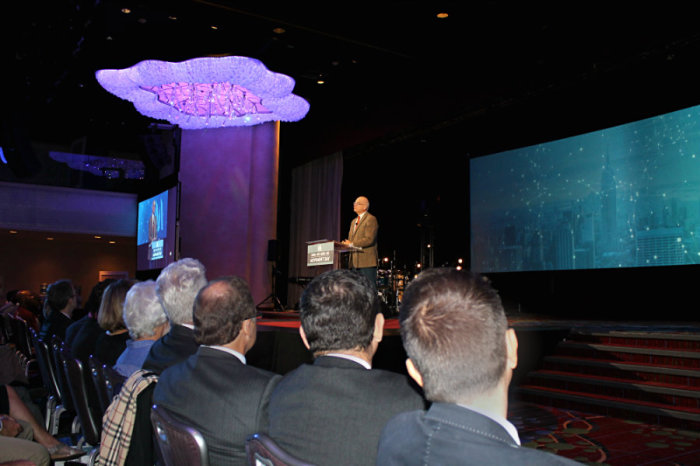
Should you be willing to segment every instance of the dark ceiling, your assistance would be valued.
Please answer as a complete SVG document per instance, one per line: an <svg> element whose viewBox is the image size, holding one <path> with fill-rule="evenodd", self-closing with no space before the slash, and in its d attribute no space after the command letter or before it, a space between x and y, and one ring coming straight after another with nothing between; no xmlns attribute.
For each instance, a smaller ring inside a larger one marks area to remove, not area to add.
<svg viewBox="0 0 700 466"><path fill-rule="evenodd" d="M512 2L494 1L282 2L119 0L15 1L16 14L3 16L10 21L15 59L8 75L10 87L6 88L12 111L5 113L4 125L25 129L29 139L64 145L86 136L88 153L99 155L116 151L140 152L138 140L132 135L142 133L151 121L137 114L132 105L101 89L93 74L101 68L127 68L144 59L179 61L207 55L240 55L258 58L270 69L296 79L295 93L309 100L312 109L302 122L283 124L284 144L306 154L324 155L341 148L416 134L426 137L434 130L511 112L519 130L499 125L499 146L532 142L548 137L541 128L549 125L553 137L579 132L696 104L699 100L695 74L700 39L692 12L630 2ZM499 147L476 142L472 152ZM435 17L440 11L450 14L445 20Z"/></svg>
<svg viewBox="0 0 700 466"><path fill-rule="evenodd" d="M699 72L700 31L692 4L618 1L552 2L452 1L321 2L240 2L229 0L66 0L12 2L14 14L3 14L6 51L15 53L2 75L6 80L0 144L8 157L27 158L29 142L67 147L82 138L87 154L144 157L143 135L153 121L138 114L130 102L123 101L101 88L94 77L97 69L129 67L145 59L176 61L211 55L238 55L258 58L270 69L296 79L295 93L309 101L311 110L301 122L281 124L280 171L312 158L343 150L349 160L371 160L375 177L359 176L364 167L347 167L344 197L352 198L361 192L377 200L372 209L382 218L385 238L416 240L403 224L419 225L426 205L442 203L443 231L450 255L456 246L466 250L467 214L456 220L454 213L468 211L465 158L578 134L700 104ZM399 248L412 253L418 246ZM112 184L101 189L123 189ZM439 20L439 12L450 14Z"/></svg>

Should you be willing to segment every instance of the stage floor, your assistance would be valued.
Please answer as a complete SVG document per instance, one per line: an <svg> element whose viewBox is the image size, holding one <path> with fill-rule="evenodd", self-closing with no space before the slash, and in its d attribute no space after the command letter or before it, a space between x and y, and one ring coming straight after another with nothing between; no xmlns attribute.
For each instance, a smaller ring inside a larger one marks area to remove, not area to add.
<svg viewBox="0 0 700 466"><path fill-rule="evenodd" d="M515 314L507 316L509 325L517 330L554 330L577 329L616 331L681 332L700 333L700 321L677 322L657 321L619 321L568 319L554 318L547 316L528 314ZM300 325L298 311L271 312L263 311L262 317L258 319L259 330L263 331L289 329L297 331ZM385 335L391 335L398 334L399 324L397 317L387 317L385 321Z"/></svg>

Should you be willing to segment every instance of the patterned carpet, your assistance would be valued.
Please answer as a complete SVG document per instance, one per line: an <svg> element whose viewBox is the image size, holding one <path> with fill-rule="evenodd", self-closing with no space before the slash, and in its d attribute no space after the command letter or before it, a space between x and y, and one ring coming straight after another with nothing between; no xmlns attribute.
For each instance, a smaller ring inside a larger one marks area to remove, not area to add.
<svg viewBox="0 0 700 466"><path fill-rule="evenodd" d="M523 446L540 449L576 460L585 464L623 466L634 465L700 465L700 432L696 432L640 423L597 415L515 402L510 404L509 419L518 429Z"/></svg>

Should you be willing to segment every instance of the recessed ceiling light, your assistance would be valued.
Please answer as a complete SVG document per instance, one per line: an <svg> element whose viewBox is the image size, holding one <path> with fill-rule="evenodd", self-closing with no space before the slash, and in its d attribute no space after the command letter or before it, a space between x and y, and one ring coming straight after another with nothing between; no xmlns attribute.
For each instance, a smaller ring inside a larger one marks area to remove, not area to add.
<svg viewBox="0 0 700 466"><path fill-rule="evenodd" d="M284 28L280 27L275 27L272 31L277 34L283 34L287 31Z"/></svg>
<svg viewBox="0 0 700 466"><path fill-rule="evenodd" d="M123 8L122 7L121 12L125 14L129 14L131 13L131 9L127 8Z"/></svg>
<svg viewBox="0 0 700 466"><path fill-rule="evenodd" d="M46 240L51 241L55 239L52 237L47 237Z"/></svg>
<svg viewBox="0 0 700 466"><path fill-rule="evenodd" d="M177 20L177 17L172 15L168 16L168 20L169 19L174 21Z"/></svg>
<svg viewBox="0 0 700 466"><path fill-rule="evenodd" d="M19 233L15 230L9 230L9 233L12 234L16 234Z"/></svg>
<svg viewBox="0 0 700 466"><path fill-rule="evenodd" d="M116 244L116 241L112 240L108 242L110 243L108 244Z"/></svg>
<svg viewBox="0 0 700 466"><path fill-rule="evenodd" d="M94 238L97 239L101 239L102 237L98 235L95 235Z"/></svg>
<svg viewBox="0 0 700 466"><path fill-rule="evenodd" d="M209 27L213 30L218 30L218 26L214 25L212 25Z"/></svg>
<svg viewBox="0 0 700 466"><path fill-rule="evenodd" d="M446 12L441 12L436 15L438 19L444 19L448 17L450 15Z"/></svg>
<svg viewBox="0 0 700 466"><path fill-rule="evenodd" d="M317 84L321 85L326 83L325 82L323 79L318 79L317 82Z"/></svg>

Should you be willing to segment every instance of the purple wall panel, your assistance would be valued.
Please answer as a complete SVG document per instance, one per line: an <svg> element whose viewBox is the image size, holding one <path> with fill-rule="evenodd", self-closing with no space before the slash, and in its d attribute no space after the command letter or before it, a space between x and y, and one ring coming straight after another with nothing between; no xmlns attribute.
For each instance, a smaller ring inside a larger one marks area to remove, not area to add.
<svg viewBox="0 0 700 466"><path fill-rule="evenodd" d="M255 302L259 302L271 292L270 279L270 265L267 261L267 241L276 237L277 195L279 146L279 122L274 122L248 127L235 127L199 130L183 130L181 142L181 163L180 167L181 195L180 222L181 257L196 257L206 266L209 279L225 275L238 275L249 282Z"/></svg>

